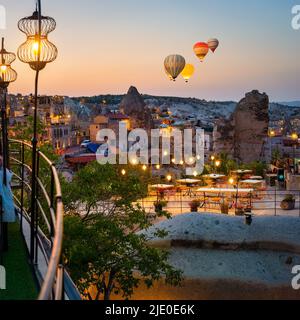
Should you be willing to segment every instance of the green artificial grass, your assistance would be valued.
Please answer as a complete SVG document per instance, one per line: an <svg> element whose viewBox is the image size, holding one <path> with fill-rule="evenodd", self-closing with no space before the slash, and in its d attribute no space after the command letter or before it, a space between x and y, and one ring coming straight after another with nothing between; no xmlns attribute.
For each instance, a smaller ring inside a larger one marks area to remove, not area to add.
<svg viewBox="0 0 300 320"><path fill-rule="evenodd" d="M37 298L38 293L32 272L29 263L26 249L25 244L21 235L18 222L17 223L9 224L8 231L8 235L9 247L8 251L4 253L3 264L6 270L6 290L0 290L0 300L33 300Z"/></svg>

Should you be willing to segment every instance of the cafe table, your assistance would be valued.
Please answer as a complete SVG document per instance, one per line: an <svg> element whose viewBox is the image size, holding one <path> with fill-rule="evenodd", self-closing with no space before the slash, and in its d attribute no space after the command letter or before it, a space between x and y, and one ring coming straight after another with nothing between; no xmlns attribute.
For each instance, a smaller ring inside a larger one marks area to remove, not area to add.
<svg viewBox="0 0 300 320"><path fill-rule="evenodd" d="M186 185L188 188L187 192L183 195L186 196L191 196L189 197L195 196L195 193L193 191L193 187L201 182L201 180L197 179L180 179L176 181L180 184Z"/></svg>
<svg viewBox="0 0 300 320"><path fill-rule="evenodd" d="M253 180L263 180L263 177L261 176L251 176L250 179Z"/></svg>
<svg viewBox="0 0 300 320"><path fill-rule="evenodd" d="M261 184L264 182L261 180L247 179L248 180L244 180L240 181L240 183L245 184L255 184L253 185L257 184Z"/></svg>
<svg viewBox="0 0 300 320"><path fill-rule="evenodd" d="M216 179L220 179L226 177L225 175L221 174L206 174L208 175L204 175L204 178Z"/></svg>
<svg viewBox="0 0 300 320"><path fill-rule="evenodd" d="M252 194L255 190L252 188L237 188L239 189L233 188L215 188L204 187L197 189L197 192L203 193L204 201L203 206L206 207L206 198L207 194L216 194L221 197L224 197L226 193L227 194L234 194L238 196L240 194Z"/></svg>
<svg viewBox="0 0 300 320"><path fill-rule="evenodd" d="M154 184L156 185L151 185L152 190L153 189L156 189L157 191L157 195L160 195L160 198L163 199L164 199L165 195L165 192L174 188L174 185L168 184Z"/></svg>

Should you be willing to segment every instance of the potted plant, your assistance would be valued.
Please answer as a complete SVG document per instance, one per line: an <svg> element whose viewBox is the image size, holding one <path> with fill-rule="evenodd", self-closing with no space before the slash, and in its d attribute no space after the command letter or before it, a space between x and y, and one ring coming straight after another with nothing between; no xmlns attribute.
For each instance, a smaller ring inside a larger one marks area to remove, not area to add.
<svg viewBox="0 0 300 320"><path fill-rule="evenodd" d="M281 208L284 210L291 210L295 209L295 199L294 195L290 194L288 194L288 196L287 194L283 200L282 200L281 204Z"/></svg>
<svg viewBox="0 0 300 320"><path fill-rule="evenodd" d="M166 207L168 203L167 201L159 200L155 202L154 201L155 212L157 213L162 211L164 207L165 208Z"/></svg>
<svg viewBox="0 0 300 320"><path fill-rule="evenodd" d="M227 214L228 216L229 210L229 205L227 199L223 199L220 204L221 213L223 214Z"/></svg>
<svg viewBox="0 0 300 320"><path fill-rule="evenodd" d="M189 205L192 213L193 212L198 212L198 209L201 203L199 200L194 200L189 203Z"/></svg>

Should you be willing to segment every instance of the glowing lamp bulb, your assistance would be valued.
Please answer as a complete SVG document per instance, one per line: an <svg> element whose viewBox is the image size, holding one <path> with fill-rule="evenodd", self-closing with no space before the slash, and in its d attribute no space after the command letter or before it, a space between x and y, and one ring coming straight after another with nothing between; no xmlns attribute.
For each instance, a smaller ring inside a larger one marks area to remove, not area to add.
<svg viewBox="0 0 300 320"><path fill-rule="evenodd" d="M124 168L121 172L121 173L123 176L126 175L126 170Z"/></svg>
<svg viewBox="0 0 300 320"><path fill-rule="evenodd" d="M3 65L0 67L1 73L5 73L7 70L7 66L5 65Z"/></svg>
<svg viewBox="0 0 300 320"><path fill-rule="evenodd" d="M32 46L32 50L34 54L38 54L39 50L39 42L37 41L35 41Z"/></svg>
<svg viewBox="0 0 300 320"><path fill-rule="evenodd" d="M234 179L232 178L229 179L229 184L233 185L234 183Z"/></svg>
<svg viewBox="0 0 300 320"><path fill-rule="evenodd" d="M147 170L147 166L145 165L144 164L142 168L145 172Z"/></svg>
<svg viewBox="0 0 300 320"><path fill-rule="evenodd" d="M171 181L172 180L172 176L170 175L168 175L167 178L168 181Z"/></svg>

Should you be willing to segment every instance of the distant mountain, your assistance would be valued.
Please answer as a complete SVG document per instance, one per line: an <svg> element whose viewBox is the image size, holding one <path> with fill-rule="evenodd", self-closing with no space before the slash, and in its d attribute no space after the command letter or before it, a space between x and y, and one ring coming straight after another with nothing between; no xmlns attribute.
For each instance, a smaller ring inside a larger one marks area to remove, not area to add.
<svg viewBox="0 0 300 320"><path fill-rule="evenodd" d="M281 105L283 105L291 107L300 107L300 101L292 101L290 102L280 102Z"/></svg>
<svg viewBox="0 0 300 320"><path fill-rule="evenodd" d="M149 109L154 109L158 107L162 110L170 111L174 116L183 121L192 120L202 124L205 127L212 127L216 120L223 118L229 118L236 108L237 102L233 101L208 101L203 99L166 96L157 96L146 94L141 94L138 98L143 100ZM110 108L116 108L120 106L122 100L126 99L126 95L116 95L110 94L106 95L101 95L90 97L80 97L69 99L74 101L72 108L78 114L90 115L87 109L91 109L91 104L95 104L100 111L100 106L105 100L105 104ZM269 116L271 121L294 117L299 115L300 101L296 101L292 102L282 102L280 103L270 102L269 107ZM129 105L133 105L134 107L135 102L130 101ZM129 91L133 91L132 87Z"/></svg>

